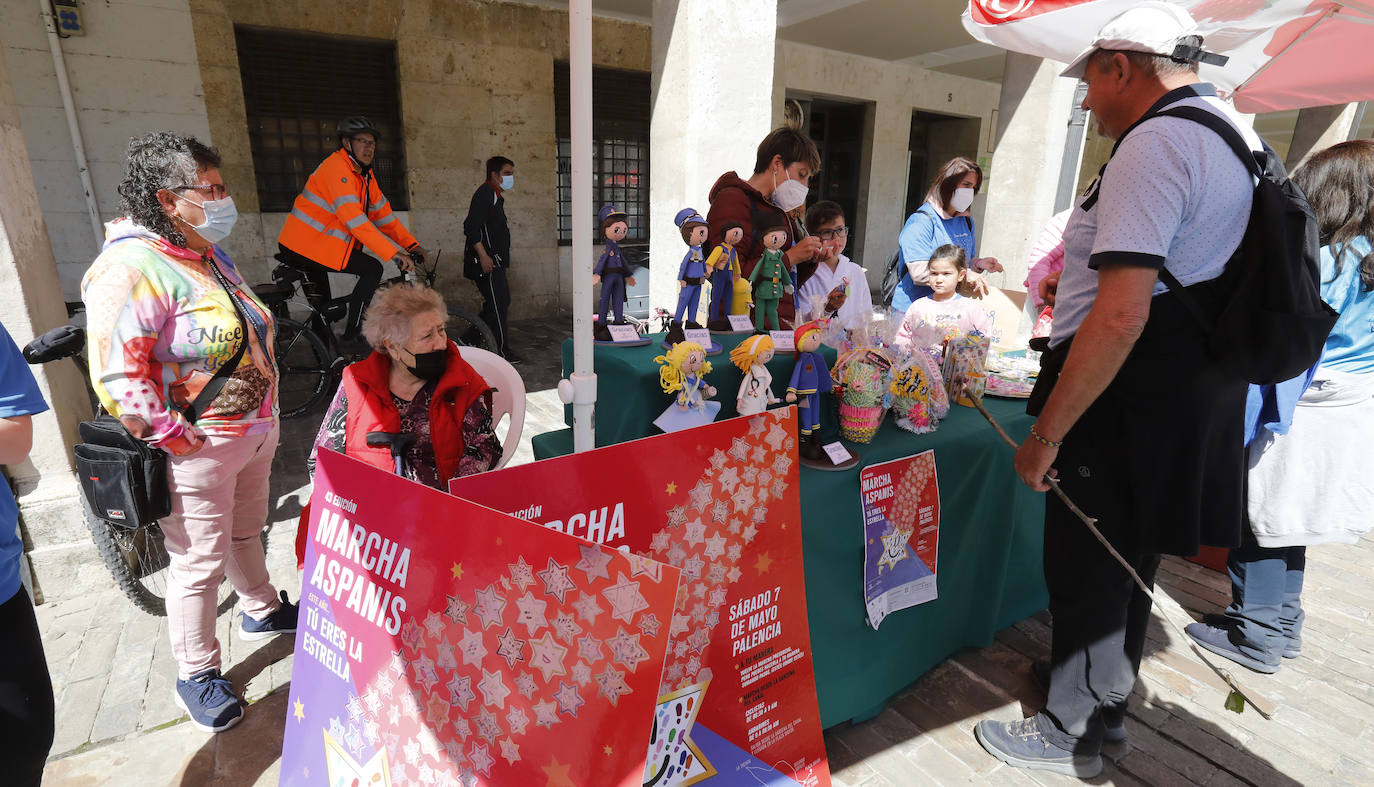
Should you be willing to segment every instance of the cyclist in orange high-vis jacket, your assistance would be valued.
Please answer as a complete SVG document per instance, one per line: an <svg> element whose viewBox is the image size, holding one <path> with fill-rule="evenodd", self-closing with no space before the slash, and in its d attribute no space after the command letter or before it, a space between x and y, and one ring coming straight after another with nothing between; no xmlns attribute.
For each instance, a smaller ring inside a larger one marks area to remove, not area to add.
<svg viewBox="0 0 1374 787"><path fill-rule="evenodd" d="M357 116L340 121L337 131L340 147L317 167L296 199L278 238L282 260L305 271L309 279L328 293L328 273L341 272L359 277L349 301L344 340L356 338L360 332L362 315L382 277L384 267L373 256L394 262L403 272L412 269L412 252L427 261L427 253L397 219L370 170L380 133L366 117Z"/></svg>

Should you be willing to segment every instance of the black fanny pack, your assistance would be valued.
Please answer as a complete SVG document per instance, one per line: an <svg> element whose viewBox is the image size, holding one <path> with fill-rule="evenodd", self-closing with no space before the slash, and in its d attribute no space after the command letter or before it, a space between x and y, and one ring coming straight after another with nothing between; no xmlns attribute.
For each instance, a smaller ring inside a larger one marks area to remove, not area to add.
<svg viewBox="0 0 1374 787"><path fill-rule="evenodd" d="M698 286L702 283L703 277L699 277L685 276L682 280L687 286Z"/></svg>
<svg viewBox="0 0 1374 787"><path fill-rule="evenodd" d="M171 503L167 480L167 456L165 452L134 436L112 415L101 413L92 421L79 423L79 435L82 441L74 447L74 457L81 488L93 514L117 527L135 529L149 525L170 514ZM219 369L183 413L188 422L192 424L219 393L242 359L249 341L244 309L213 260L207 260L212 272L226 290L240 320L243 338L236 353Z"/></svg>

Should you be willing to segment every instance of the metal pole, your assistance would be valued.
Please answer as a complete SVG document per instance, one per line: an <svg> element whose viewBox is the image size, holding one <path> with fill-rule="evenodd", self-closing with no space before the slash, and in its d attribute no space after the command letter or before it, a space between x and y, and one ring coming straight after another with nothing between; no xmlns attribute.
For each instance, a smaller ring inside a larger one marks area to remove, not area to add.
<svg viewBox="0 0 1374 787"><path fill-rule="evenodd" d="M58 33L57 21L53 15L49 0L38 0L41 15L44 21L61 97L71 138L74 155L83 190L97 251L102 247L105 237L96 202L94 189L69 82L65 60Z"/></svg>
<svg viewBox="0 0 1374 787"><path fill-rule="evenodd" d="M1073 102L1062 155L1054 210L1056 214L1070 207L1077 190L1077 183L1084 145L1087 119L1087 113L1082 108L1082 103L1086 95L1087 85L1079 81L1073 95Z"/></svg>
<svg viewBox="0 0 1374 787"><path fill-rule="evenodd" d="M596 396L596 377L594 371L591 316L592 308L592 170L592 0L570 0L570 96L573 316L574 361L572 375L574 451L581 452L594 448L594 411Z"/></svg>

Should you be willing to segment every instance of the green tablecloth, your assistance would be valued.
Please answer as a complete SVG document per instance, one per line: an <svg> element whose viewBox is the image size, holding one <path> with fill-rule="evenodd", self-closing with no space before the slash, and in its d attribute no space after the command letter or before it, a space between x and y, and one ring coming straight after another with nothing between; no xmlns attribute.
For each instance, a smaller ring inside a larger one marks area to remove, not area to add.
<svg viewBox="0 0 1374 787"><path fill-rule="evenodd" d="M673 400L673 396L663 392L659 380L659 365L652 359L666 352L661 343L665 334L652 334L650 345L638 347L595 346L593 363L598 379L597 401L595 415L595 443L598 447L621 443L662 432L652 423ZM712 338L723 347L723 352L708 358L713 370L706 375L707 381L718 390L715 400L723 405L717 421L736 416L735 398L744 374L729 361L729 352L752 334L715 334ZM789 383L795 355L789 351L777 353L768 366L773 378L773 390L780 399ZM573 346L570 338L562 344L562 364L565 378L572 370ZM822 434L836 434L834 414L832 408L822 408ZM833 348L823 347L821 352L832 366L837 356ZM572 409L569 404L565 409L565 423L572 425Z"/></svg>
<svg viewBox="0 0 1374 787"><path fill-rule="evenodd" d="M888 699L951 654L965 647L988 645L998 631L1047 606L1042 566L1043 498L1020 484L1011 467L1011 452L976 411L955 405L936 433L919 436L897 429L889 416L871 445L846 445L861 456L860 464L850 470L832 473L801 468L802 531L810 628L821 717L824 727L876 714ZM866 465L911 455L934 448L942 503L936 600L889 615L876 632L867 625L862 594L863 537L858 473ZM987 399L986 406L1014 438L1024 438L1033 419L1024 414L1024 402ZM537 460L572 452L571 429L535 436L534 451ZM649 411L650 404L623 403L624 410ZM601 390L621 388L602 376ZM654 391L652 407L667 398ZM643 390L627 382L625 389Z"/></svg>

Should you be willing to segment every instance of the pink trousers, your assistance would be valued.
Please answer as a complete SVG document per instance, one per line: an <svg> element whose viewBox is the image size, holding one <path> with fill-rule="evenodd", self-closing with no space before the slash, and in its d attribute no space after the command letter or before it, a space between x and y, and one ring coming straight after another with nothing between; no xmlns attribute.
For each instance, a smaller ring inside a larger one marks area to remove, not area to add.
<svg viewBox="0 0 1374 787"><path fill-rule="evenodd" d="M161 522L170 559L166 595L170 643L182 680L207 669L221 667L220 646L215 635L217 589L226 575L239 596L241 610L256 619L263 619L281 606L274 587L270 583L260 534L266 523L271 466L280 434L275 426L271 432L243 437L210 437L196 453L180 457L169 457L168 468L172 513Z"/></svg>

